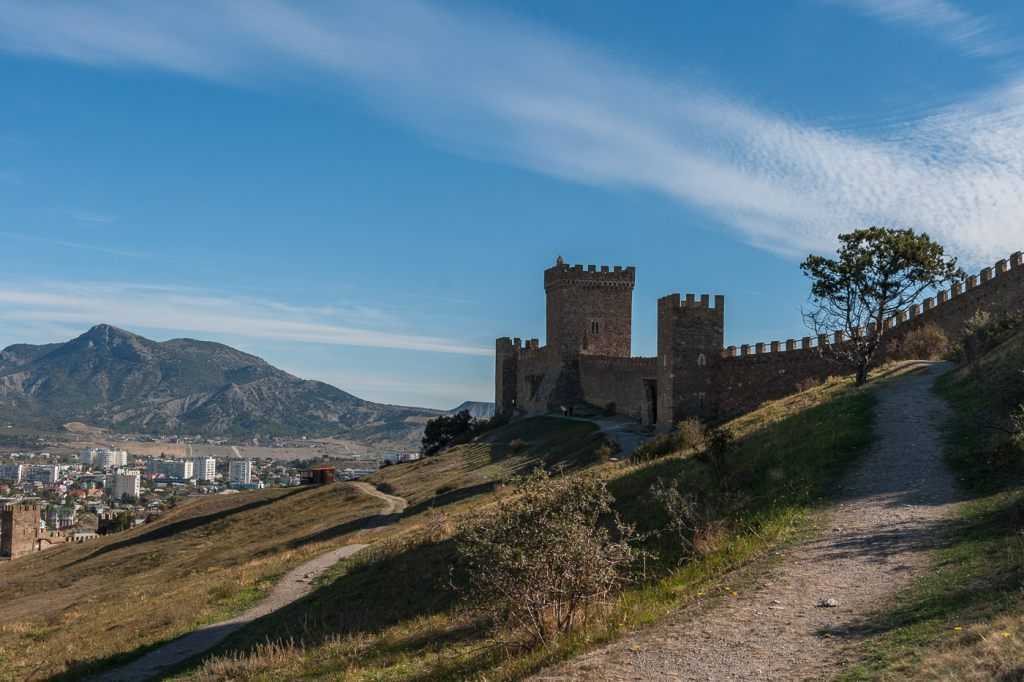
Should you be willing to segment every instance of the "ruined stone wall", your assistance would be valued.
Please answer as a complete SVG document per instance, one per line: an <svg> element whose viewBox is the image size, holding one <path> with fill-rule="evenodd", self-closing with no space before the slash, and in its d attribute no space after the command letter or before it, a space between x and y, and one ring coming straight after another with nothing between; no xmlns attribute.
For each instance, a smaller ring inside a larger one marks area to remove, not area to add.
<svg viewBox="0 0 1024 682"><path fill-rule="evenodd" d="M559 263L545 271L544 275L547 309L547 332L546 347L552 348L566 358L571 358L580 353L609 356L629 357L631 353L631 325L632 293L635 282L635 269L631 267L586 266Z"/></svg>
<svg viewBox="0 0 1024 682"><path fill-rule="evenodd" d="M654 386L657 379L657 358L626 358L606 356L588 356L579 357L579 370L584 402L606 409L610 404L614 404L616 413L632 417L644 423L650 423L650 415L645 412L646 392L649 386Z"/></svg>
<svg viewBox="0 0 1024 682"><path fill-rule="evenodd" d="M25 554L35 551L40 524L40 511L37 503L27 503L23 502L3 505L0 509L0 556L14 559Z"/></svg>

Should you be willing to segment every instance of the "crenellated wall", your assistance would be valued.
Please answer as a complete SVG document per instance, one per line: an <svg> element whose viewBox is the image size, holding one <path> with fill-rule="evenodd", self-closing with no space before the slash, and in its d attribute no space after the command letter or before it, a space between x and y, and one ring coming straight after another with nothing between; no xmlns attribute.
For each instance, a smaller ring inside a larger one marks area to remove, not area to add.
<svg viewBox="0 0 1024 682"><path fill-rule="evenodd" d="M818 348L827 344L843 344L845 340L842 333L837 332L830 339L823 336L729 347L723 351L717 383L719 416L728 416L752 410L765 401L779 398L796 391L799 384L808 379L823 379L846 371L821 353ZM1024 259L1018 251L1007 260L999 260L994 267L985 268L977 275L972 275L890 319L883 326L885 345L878 361L883 361L891 354L899 351L900 343L907 333L926 324L936 324L954 343L962 336L965 323L978 311L983 310L998 315L1024 312ZM862 335L874 333L873 327L861 330Z"/></svg>
<svg viewBox="0 0 1024 682"><path fill-rule="evenodd" d="M560 260L544 274L548 306L548 345L504 337L497 340L495 386L498 410L505 413L542 413L583 401L602 408L614 402L618 412L666 430L685 417L724 418L753 409L762 403L795 392L807 379L823 379L846 370L820 351L822 346L847 343L842 334L724 347L724 296L703 296L671 294L658 300L658 349L656 358L630 358L631 304L635 268L566 265ZM880 360L898 350L903 339L911 330L933 322L953 341L959 340L966 322L980 309L996 314L1024 313L1024 257L1020 251L883 323L885 342ZM857 333L875 334L873 326Z"/></svg>

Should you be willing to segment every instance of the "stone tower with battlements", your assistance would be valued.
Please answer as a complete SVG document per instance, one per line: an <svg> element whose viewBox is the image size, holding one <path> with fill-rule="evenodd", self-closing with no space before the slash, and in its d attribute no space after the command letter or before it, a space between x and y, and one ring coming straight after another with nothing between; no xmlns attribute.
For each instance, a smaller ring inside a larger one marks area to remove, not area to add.
<svg viewBox="0 0 1024 682"><path fill-rule="evenodd" d="M622 267L567 265L559 257L555 265L544 272L544 284L547 302L546 315L547 346L568 360L580 354L587 354L614 357L630 357L631 350L632 295L635 283L635 268Z"/></svg>
<svg viewBox="0 0 1024 682"><path fill-rule="evenodd" d="M657 417L653 421L663 430L669 428L682 418L693 416L706 418L715 416L717 403L715 380L724 345L724 325L725 297L720 295L716 296L712 307L710 295L703 295L698 299L692 293L683 298L677 293L658 299L658 340Z"/></svg>
<svg viewBox="0 0 1024 682"><path fill-rule="evenodd" d="M35 551L40 530L41 513L37 502L17 502L0 505L0 557L13 559Z"/></svg>

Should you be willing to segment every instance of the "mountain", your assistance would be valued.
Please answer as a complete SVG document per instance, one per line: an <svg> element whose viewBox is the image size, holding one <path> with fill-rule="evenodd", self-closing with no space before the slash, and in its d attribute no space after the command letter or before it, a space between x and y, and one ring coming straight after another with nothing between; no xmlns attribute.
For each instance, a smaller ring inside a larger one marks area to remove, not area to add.
<svg viewBox="0 0 1024 682"><path fill-rule="evenodd" d="M495 412L495 404L490 402L470 401L465 401L457 407L450 411L451 414L456 414L463 411L469 411L472 418L479 419L488 419L494 416Z"/></svg>
<svg viewBox="0 0 1024 682"><path fill-rule="evenodd" d="M193 434L230 437L275 436L338 436L372 442L379 439L417 441L425 421L439 411L371 403L322 382L300 379L258 358L225 345L186 338L157 342L103 323L69 342L36 346L17 344L0 351L0 420L56 425L79 421L124 432L156 434Z"/></svg>

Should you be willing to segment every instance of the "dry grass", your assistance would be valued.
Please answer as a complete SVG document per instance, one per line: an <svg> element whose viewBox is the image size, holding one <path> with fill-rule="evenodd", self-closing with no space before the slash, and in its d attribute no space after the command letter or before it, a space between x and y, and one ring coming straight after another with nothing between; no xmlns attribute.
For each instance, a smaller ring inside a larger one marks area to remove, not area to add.
<svg viewBox="0 0 1024 682"><path fill-rule="evenodd" d="M547 648L513 652L499 645L477 621L459 606L446 586L456 554L450 528L485 505L500 503L505 492L475 495L444 506L444 524L420 514L421 528L406 527L402 536L377 545L334 570L310 599L239 634L201 667L183 677L211 681L216 671L236 671L243 680L247 669L260 671L254 679L435 680L512 680L657 620L702 592L711 591L723 575L799 534L824 491L870 442L871 390L854 389L848 380L833 379L803 394L770 403L728 425L737 435L738 477L746 487L742 513L710 528L701 539L701 558L681 565L668 555L647 582L625 591L608 606L607 617ZM575 446L564 429L578 425L561 419L514 423L484 443L468 444L434 459L383 470L378 478L425 510L439 487L452 485L458 490L477 490L484 483L497 481L527 466L503 444L518 438L527 443L530 463L558 461L544 452L560 442L559 456L584 463L592 454L573 456ZM683 452L644 464L611 463L598 465L626 518L645 527L657 524L657 512L647 493L659 477L674 476L692 486L707 485L707 468ZM261 658L259 646L289 644L285 658L274 650ZM576 442L581 436L600 443L593 431L574 434ZM898 365L880 374L904 372Z"/></svg>
<svg viewBox="0 0 1024 682"><path fill-rule="evenodd" d="M384 503L343 484L318 488L275 489L203 498L172 511L158 522L87 544L63 546L0 565L0 594L4 594L4 607L0 612L0 680L40 679L64 672L73 680L84 668L182 634L200 625L227 617L253 604L272 586L274 578L322 550L343 544L362 516L375 513Z"/></svg>

